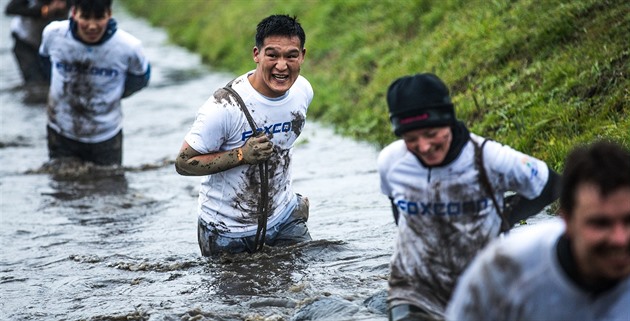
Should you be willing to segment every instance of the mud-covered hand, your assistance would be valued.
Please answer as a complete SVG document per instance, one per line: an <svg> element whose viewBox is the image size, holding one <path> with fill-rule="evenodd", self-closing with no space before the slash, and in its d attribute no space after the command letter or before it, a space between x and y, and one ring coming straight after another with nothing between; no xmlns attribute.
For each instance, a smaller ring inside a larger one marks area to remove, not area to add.
<svg viewBox="0 0 630 321"><path fill-rule="evenodd" d="M263 134L258 135L250 137L241 148L243 161L249 164L257 164L263 162L271 157L273 153L273 144L270 140L269 137Z"/></svg>

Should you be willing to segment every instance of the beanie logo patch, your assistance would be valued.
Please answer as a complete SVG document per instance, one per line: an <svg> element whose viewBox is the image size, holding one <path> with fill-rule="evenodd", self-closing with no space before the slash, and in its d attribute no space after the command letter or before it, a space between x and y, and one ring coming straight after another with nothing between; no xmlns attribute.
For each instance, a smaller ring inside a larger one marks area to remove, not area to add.
<svg viewBox="0 0 630 321"><path fill-rule="evenodd" d="M424 113L424 114L414 116L405 118L403 118L398 122L402 125L408 124L413 122L426 120L429 118L429 114L428 113Z"/></svg>

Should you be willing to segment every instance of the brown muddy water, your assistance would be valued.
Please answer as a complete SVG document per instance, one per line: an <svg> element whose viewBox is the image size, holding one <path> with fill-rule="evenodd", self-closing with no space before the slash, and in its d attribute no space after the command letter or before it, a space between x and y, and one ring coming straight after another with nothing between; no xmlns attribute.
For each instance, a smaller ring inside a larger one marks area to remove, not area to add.
<svg viewBox="0 0 630 321"><path fill-rule="evenodd" d="M311 202L309 226L314 241L304 245L283 249L267 249L255 255L235 255L212 262L201 257L196 240L196 207L199 178L178 176L172 162L199 106L219 87L232 79L234 75L215 72L201 64L198 56L168 43L164 32L128 15L117 6L113 12L121 27L141 39L153 67L150 87L123 101L124 121L124 169L108 169L68 165L63 167L43 166L47 162L45 105L33 98L33 93L21 87L21 79L13 58L9 26L10 17L0 16L0 161L0 246L0 320L387 320L382 311L383 296L374 295L385 289L395 232L387 199L379 193L375 161L378 152L374 147L336 136L330 128L309 121L295 150L294 173L295 191L308 196ZM1 0L0 7L4 8L9 0Z"/></svg>

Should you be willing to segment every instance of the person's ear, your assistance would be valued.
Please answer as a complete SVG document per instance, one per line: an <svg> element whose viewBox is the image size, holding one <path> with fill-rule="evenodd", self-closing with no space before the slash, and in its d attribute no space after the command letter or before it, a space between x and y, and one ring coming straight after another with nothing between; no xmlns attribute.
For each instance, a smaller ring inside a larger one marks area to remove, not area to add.
<svg viewBox="0 0 630 321"><path fill-rule="evenodd" d="M254 45L253 50L253 60L257 63L259 63L259 59L258 54L259 54L259 50L256 45L255 47Z"/></svg>
<svg viewBox="0 0 630 321"><path fill-rule="evenodd" d="M302 60L304 60L306 53L306 48L303 48L302 51Z"/></svg>

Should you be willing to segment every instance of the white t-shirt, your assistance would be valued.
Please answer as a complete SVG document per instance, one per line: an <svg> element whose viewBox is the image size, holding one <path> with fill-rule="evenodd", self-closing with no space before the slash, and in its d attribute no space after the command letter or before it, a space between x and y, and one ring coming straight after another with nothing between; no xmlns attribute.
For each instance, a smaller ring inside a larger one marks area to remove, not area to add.
<svg viewBox="0 0 630 321"><path fill-rule="evenodd" d="M501 219L480 181L474 158L475 149L472 142L468 141L457 158L448 165L430 168L424 167L414 154L408 151L403 140L398 140L385 148L379 155L378 164L382 192L393 199L399 210L398 235L395 251L391 261L390 287L388 300L390 305L413 304L437 315L442 315L452 292L457 278L480 249L499 234ZM507 191L514 191L528 198L534 198L540 195L550 174L545 163L494 141L488 141L483 148L484 165L497 200L502 208L503 193ZM484 139L471 133L471 138L480 145Z"/></svg>
<svg viewBox="0 0 630 321"><path fill-rule="evenodd" d="M579 288L574 284L560 265L556 249L559 236L564 232L564 224L559 218L554 220L525 228L493 243L476 258L460 279L447 310L447 319L455 321L464 320L482 320L486 321L501 320L581 320L585 321L606 320L630 321L630 278L627 278L613 288L595 297Z"/></svg>
<svg viewBox="0 0 630 321"><path fill-rule="evenodd" d="M54 20L61 20L65 18L61 14L57 14L54 16L48 16L47 18L22 15L17 15L12 18L10 26L11 33L13 34L22 41L32 46L36 51L40 45L42 36L42 31L48 23ZM27 3L22 3L25 1L16 1L6 7L19 3L17 6L23 10L27 8L30 10L35 10L45 4L45 1L41 0L28 0Z"/></svg>
<svg viewBox="0 0 630 321"><path fill-rule="evenodd" d="M71 33L69 20L50 23L44 30L39 55L50 57L52 68L48 108L48 125L62 136L86 143L97 143L110 139L122 129L122 118L121 99L127 74L142 75L147 72L149 62L145 57L139 40L123 30L118 29L111 38L99 45L87 45L75 39Z"/></svg>
<svg viewBox="0 0 630 321"><path fill-rule="evenodd" d="M49 21L42 19L38 19L25 16L15 16L11 21L10 28L11 32L21 40L31 45L36 50L40 44L42 35L42 31L49 22Z"/></svg>
<svg viewBox="0 0 630 321"><path fill-rule="evenodd" d="M269 135L273 135L274 155L268 160L269 176L269 206L268 227L276 226L286 213L286 208L295 202L295 195L292 189L292 178L291 171L292 149L305 124L307 109L313 98L313 90L310 83L301 75L286 94L281 97L274 99L263 96L252 87L247 77L252 71L235 79L231 86L242 98L259 129ZM260 196L260 177L258 165L242 165L222 172L202 177L201 187L199 195L199 215L204 222L216 228L221 235L232 237L247 236L256 232L257 224L257 208ZM198 152L203 154L234 149L240 147L253 134L252 130L236 100L231 98L212 96L199 109L195 122L185 138L186 142Z"/></svg>

